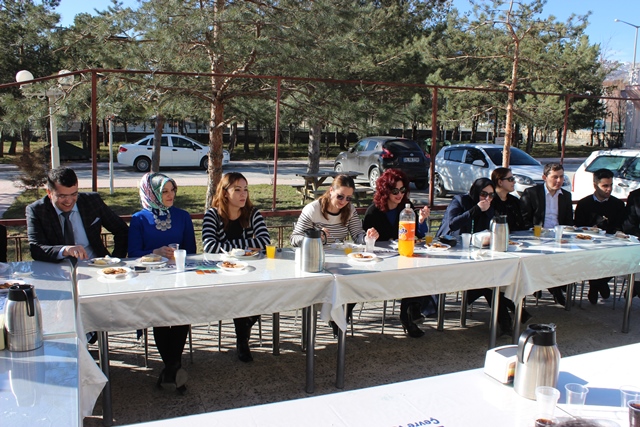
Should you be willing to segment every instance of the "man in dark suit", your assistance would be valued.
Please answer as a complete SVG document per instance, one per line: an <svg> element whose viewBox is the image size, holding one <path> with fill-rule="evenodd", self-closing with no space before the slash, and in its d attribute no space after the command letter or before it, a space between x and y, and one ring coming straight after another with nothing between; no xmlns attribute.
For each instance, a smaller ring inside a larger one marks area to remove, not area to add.
<svg viewBox="0 0 640 427"><path fill-rule="evenodd" d="M613 187L613 172L607 169L600 169L593 172L594 193L580 200L577 204L575 212L575 226L597 227L604 230L609 234L614 234L622 229L625 216L625 205L623 201L611 195ZM610 295L610 289L608 284L610 277L589 280L589 287L588 298L591 304L597 304L599 292L603 299L608 299Z"/></svg>
<svg viewBox="0 0 640 427"><path fill-rule="evenodd" d="M557 225L573 225L573 213L571 193L562 191L562 186L564 182L564 169L562 165L557 163L549 163L544 166L543 174L542 178L544 183L526 189L523 194L520 200L522 213L524 220L525 226L529 228L535 225L541 225L545 228L552 229ZM564 306L566 304L566 300L562 292L562 287L549 288L556 302Z"/></svg>
<svg viewBox="0 0 640 427"><path fill-rule="evenodd" d="M623 232L632 235L640 238L640 189L637 189L628 194L626 208L626 218L623 224ZM640 280L636 280L634 287L634 296L640 296ZM640 274L636 274L636 279L639 279Z"/></svg>
<svg viewBox="0 0 640 427"><path fill-rule="evenodd" d="M109 255L108 251L104 245L101 236L103 226L113 234L114 242L113 256L122 258L126 257L128 241L128 225L106 205L97 193L78 193L78 178L71 168L59 167L50 171L47 178L47 196L27 206L26 211L28 237L31 254L34 260L57 262L65 258L87 259Z"/></svg>

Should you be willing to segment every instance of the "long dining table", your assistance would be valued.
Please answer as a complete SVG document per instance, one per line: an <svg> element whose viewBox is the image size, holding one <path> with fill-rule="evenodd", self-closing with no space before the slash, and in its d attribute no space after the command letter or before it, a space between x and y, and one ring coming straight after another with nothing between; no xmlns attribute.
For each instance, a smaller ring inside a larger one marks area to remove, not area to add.
<svg viewBox="0 0 640 427"><path fill-rule="evenodd" d="M110 278L101 273L102 269L80 262L77 268L77 278L79 311L84 331L99 331L100 362L104 373L109 380L109 355L108 332L125 332L148 327L203 323L261 314L275 313L329 303L334 280L333 275L327 272L311 273L302 272L295 267L293 251L281 251L275 259L267 259L262 254L242 260L249 265L238 271L229 271L221 268L222 255L204 254L187 257L186 272L178 272L171 263L153 266L146 272L132 272L121 278ZM103 424L108 425L112 424L111 384L107 382L103 395ZM313 391L313 343L314 333L306 335L312 344L307 346L307 391ZM128 259L115 266L130 268L140 264L140 260ZM304 322L312 327L314 322Z"/></svg>
<svg viewBox="0 0 640 427"><path fill-rule="evenodd" d="M0 282L12 284L16 283L33 285L41 307L43 331L43 346L30 351L16 352L5 349L0 351L0 409L3 425L20 426L81 426L83 416L90 415L104 383L104 378L86 349L85 339L77 334L76 300L72 277L73 269L69 261L58 264L34 261L26 262L0 263ZM5 296L2 291L0 295L1 307Z"/></svg>
<svg viewBox="0 0 640 427"><path fill-rule="evenodd" d="M361 260L345 257L341 251L335 250L328 254L325 269L336 275L336 287L331 303L331 316L341 329L339 336L336 381L337 388L344 388L346 341L346 323L344 307L349 303L385 300L416 296L440 294L439 303L438 329L442 329L444 297L446 293L481 288L493 288L494 292L490 322L489 348L495 347L497 332L497 310L499 291L505 292L505 296L516 303L513 340L517 343L520 321L520 307L525 296L546 288L594 278L622 275L628 275L629 288L633 291L633 273L639 270L640 246L635 238L624 239L598 234L584 240L576 238L579 231L566 233L560 242L546 232L542 237L534 237L532 232L513 233L507 252L496 252L481 248L462 249L460 243L452 248L427 249L423 245L417 246L413 258L402 257L388 247L387 242L380 242L376 249L376 258L372 260ZM622 322L622 331L627 333L633 292L628 292Z"/></svg>
<svg viewBox="0 0 640 427"><path fill-rule="evenodd" d="M415 257L403 257L386 247L378 246L375 260L362 262L347 256L343 250L327 247L324 272L303 274L296 266L293 250L282 250L275 259L267 259L260 255L247 261L248 267L236 273L219 270L220 255L195 255L188 258L187 272L178 272L169 265L148 272L128 274L125 279L109 279L99 274L100 269L79 262L77 272L79 311L84 331L99 331L101 365L107 378L109 373L108 348L108 332L130 331L144 327L200 323L323 305L324 320L332 319L340 326L336 387L343 387L345 374L346 326L344 307L347 303L382 300L441 293L440 304L442 309L446 293L487 287L503 291L515 301L534 291L557 284L609 275L632 274L637 270L640 257L640 244L604 236L590 242L580 242L573 239L559 243L547 238L535 239L525 232L507 252L494 252L487 249L462 250L459 246L445 250L433 250L417 247ZM316 309L310 309L307 320L307 391L313 391L313 342ZM498 292L494 292L489 343L490 347L495 346ZM103 395L104 423L109 424L112 420L110 387L108 382ZM124 260L122 265L133 267L139 260ZM606 260L606 266L598 268L598 261ZM216 271L211 274L200 274L204 270Z"/></svg>

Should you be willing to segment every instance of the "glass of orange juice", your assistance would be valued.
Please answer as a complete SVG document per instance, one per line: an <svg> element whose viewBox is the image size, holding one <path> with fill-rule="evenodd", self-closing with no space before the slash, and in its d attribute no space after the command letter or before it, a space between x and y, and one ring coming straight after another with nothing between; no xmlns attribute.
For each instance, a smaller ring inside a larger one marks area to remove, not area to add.
<svg viewBox="0 0 640 427"><path fill-rule="evenodd" d="M270 259L274 259L276 255L276 246L274 245L267 245L266 248L266 257Z"/></svg>
<svg viewBox="0 0 640 427"><path fill-rule="evenodd" d="M353 248L351 244L349 243L344 243L343 249L345 254L346 255L347 255L353 252Z"/></svg>
<svg viewBox="0 0 640 427"><path fill-rule="evenodd" d="M430 245L433 241L434 237L433 234L426 234L424 238L425 242L425 244Z"/></svg>
<svg viewBox="0 0 640 427"><path fill-rule="evenodd" d="M538 224L533 226L533 233L535 237L540 237L541 235L542 229L542 225Z"/></svg>

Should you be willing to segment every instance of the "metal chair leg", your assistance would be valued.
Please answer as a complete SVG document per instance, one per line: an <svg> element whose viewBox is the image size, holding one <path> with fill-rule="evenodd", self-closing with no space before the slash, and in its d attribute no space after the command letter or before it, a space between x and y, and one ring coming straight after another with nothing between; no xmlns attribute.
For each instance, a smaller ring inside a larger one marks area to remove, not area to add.
<svg viewBox="0 0 640 427"><path fill-rule="evenodd" d="M192 328L190 324L188 333L189 343L190 361L191 366L193 363L193 353L192 334Z"/></svg>
<svg viewBox="0 0 640 427"><path fill-rule="evenodd" d="M222 321L218 321L218 350L220 353L221 349L221 345L222 327Z"/></svg>
<svg viewBox="0 0 640 427"><path fill-rule="evenodd" d="M145 368L148 368L148 358L149 354L148 345L148 328L143 329L144 343L144 354Z"/></svg>
<svg viewBox="0 0 640 427"><path fill-rule="evenodd" d="M382 319L381 332L382 336L384 333L385 323L386 319L387 301L388 300L384 300L383 303L383 310Z"/></svg>

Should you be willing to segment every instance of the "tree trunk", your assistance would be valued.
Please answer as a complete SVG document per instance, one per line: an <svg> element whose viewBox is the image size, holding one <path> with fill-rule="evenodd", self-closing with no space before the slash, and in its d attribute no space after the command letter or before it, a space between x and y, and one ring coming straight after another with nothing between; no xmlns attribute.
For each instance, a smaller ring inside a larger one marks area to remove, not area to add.
<svg viewBox="0 0 640 427"><path fill-rule="evenodd" d="M249 150L249 128L248 119L244 119L244 137L243 152L248 154Z"/></svg>
<svg viewBox="0 0 640 427"><path fill-rule="evenodd" d="M124 136L124 140L126 144L128 141L128 125L127 121L125 121L123 122Z"/></svg>
<svg viewBox="0 0 640 427"><path fill-rule="evenodd" d="M256 127L256 137L254 141L254 157L258 157L260 142L262 138L262 128L260 123L258 123Z"/></svg>
<svg viewBox="0 0 640 427"><path fill-rule="evenodd" d="M558 152L561 152L562 150L562 128L561 128L557 130L556 135L557 144Z"/></svg>
<svg viewBox="0 0 640 427"><path fill-rule="evenodd" d="M477 139L477 130L478 122L476 118L474 117L472 120L471 132L470 143L476 143Z"/></svg>
<svg viewBox="0 0 640 427"><path fill-rule="evenodd" d="M533 148L534 142L534 128L533 124L529 124L527 128L527 142L526 144L525 151L530 154Z"/></svg>
<svg viewBox="0 0 640 427"><path fill-rule="evenodd" d="M162 134L164 123L164 117L158 113L156 117L152 155L151 172L159 172L160 159L161 151L161 144Z"/></svg>
<svg viewBox="0 0 640 427"><path fill-rule="evenodd" d="M310 123L309 135L308 150L308 158L307 173L316 173L319 171L320 145L322 126L320 123L313 122L315 123Z"/></svg>
<svg viewBox="0 0 640 427"><path fill-rule="evenodd" d="M236 121L234 121L231 126L230 136L229 151L231 153L233 152L237 144L237 137L238 125Z"/></svg>
<svg viewBox="0 0 640 427"><path fill-rule="evenodd" d="M221 179L222 175L222 157L223 135L223 127L219 125L223 123L224 115L224 104L216 97L211 105L210 113L211 119L209 127L209 144L210 148L209 153L208 175L209 177L205 205L205 210L212 206L211 205L218 183ZM214 87L216 87L214 82Z"/></svg>
<svg viewBox="0 0 640 427"><path fill-rule="evenodd" d="M31 133L29 128L24 128L22 132L21 133L21 139L23 146L23 153L28 153L31 151L30 149Z"/></svg>

